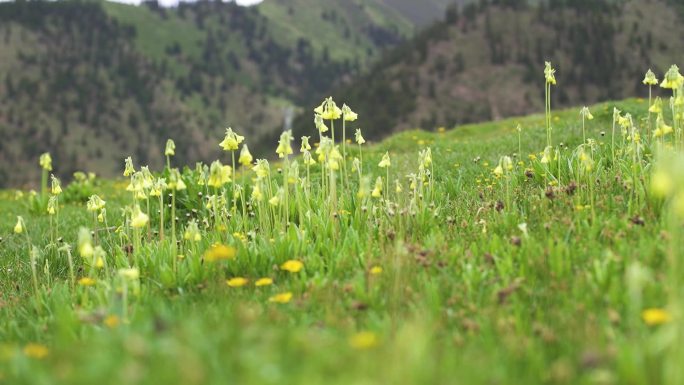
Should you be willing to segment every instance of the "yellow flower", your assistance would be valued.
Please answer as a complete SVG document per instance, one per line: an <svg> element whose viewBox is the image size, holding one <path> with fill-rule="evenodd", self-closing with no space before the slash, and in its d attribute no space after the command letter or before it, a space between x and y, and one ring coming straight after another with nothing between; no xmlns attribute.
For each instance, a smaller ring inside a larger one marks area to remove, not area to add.
<svg viewBox="0 0 684 385"><path fill-rule="evenodd" d="M118 316L114 315L110 315L105 318L103 322L108 328L113 329L119 326L120 322L120 320Z"/></svg>
<svg viewBox="0 0 684 385"><path fill-rule="evenodd" d="M184 190L187 188L181 175L178 169L174 168L169 171L169 178L168 187L171 189L178 191Z"/></svg>
<svg viewBox="0 0 684 385"><path fill-rule="evenodd" d="M545 67L544 71L546 83L552 85L556 85L555 70L552 66L550 62L545 62Z"/></svg>
<svg viewBox="0 0 684 385"><path fill-rule="evenodd" d="M41 155L39 159L39 163L42 168L47 171L52 171L52 160L50 154L46 152Z"/></svg>
<svg viewBox="0 0 684 385"><path fill-rule="evenodd" d="M192 219L188 224L188 225L184 233L184 239L190 241L197 242L201 240L202 238L196 219Z"/></svg>
<svg viewBox="0 0 684 385"><path fill-rule="evenodd" d="M287 130L282 133L279 140L279 144L276 150L276 152L281 159L293 153L293 151L290 143L293 139L291 130Z"/></svg>
<svg viewBox="0 0 684 385"><path fill-rule="evenodd" d="M83 277L78 280L78 284L81 286L91 286L95 285L96 282L97 281L92 278L88 277Z"/></svg>
<svg viewBox="0 0 684 385"><path fill-rule="evenodd" d="M226 129L226 134L224 140L219 145L226 151L233 151L238 149L240 143L244 142L244 137L237 134L230 127Z"/></svg>
<svg viewBox="0 0 684 385"><path fill-rule="evenodd" d="M248 282L249 281L245 278L241 277L237 277L227 280L226 283L227 285L234 288L241 287L247 284Z"/></svg>
<svg viewBox="0 0 684 385"><path fill-rule="evenodd" d="M660 86L661 87L667 89L671 89L675 90L680 88L684 83L684 77L680 74L679 69L677 65L672 65L665 75L664 79Z"/></svg>
<svg viewBox="0 0 684 385"><path fill-rule="evenodd" d="M82 258L88 258L92 257L94 253L94 249L92 245L91 233L88 229L84 228L80 228L78 236L78 249L80 254Z"/></svg>
<svg viewBox="0 0 684 385"><path fill-rule="evenodd" d="M131 218L131 226L135 228L142 228L146 226L149 220L149 218L146 214L141 211L139 206L136 205L133 211Z"/></svg>
<svg viewBox="0 0 684 385"><path fill-rule="evenodd" d="M662 101L660 97L656 97L656 98L651 106L650 106L648 111L652 113L659 114L663 113L662 112Z"/></svg>
<svg viewBox="0 0 684 385"><path fill-rule="evenodd" d="M280 266L281 268L282 269L287 271L291 273L297 273L302 270L302 269L304 265L301 261L297 260L288 260Z"/></svg>
<svg viewBox="0 0 684 385"><path fill-rule="evenodd" d="M255 286L259 287L264 286L268 286L273 284L273 279L269 278L260 278L255 282Z"/></svg>
<svg viewBox="0 0 684 385"><path fill-rule="evenodd" d="M23 233L24 231L24 222L23 217L19 216L17 216L17 222L14 227L14 233L19 234Z"/></svg>
<svg viewBox="0 0 684 385"><path fill-rule="evenodd" d="M51 175L51 193L54 195L58 195L62 193L61 185L60 180L53 175Z"/></svg>
<svg viewBox="0 0 684 385"><path fill-rule="evenodd" d="M580 114L583 118L589 120L593 120L594 118L594 117L591 113L588 107L587 108L586 106L581 109Z"/></svg>
<svg viewBox="0 0 684 385"><path fill-rule="evenodd" d="M494 174L499 177L503 175L503 169L501 165L499 164L493 171Z"/></svg>
<svg viewBox="0 0 684 385"><path fill-rule="evenodd" d="M101 199L98 195L94 195L90 196L87 202L87 210L91 212L95 212L99 211L105 207L106 203L105 201Z"/></svg>
<svg viewBox="0 0 684 385"><path fill-rule="evenodd" d="M379 275L383 272L383 268L380 266L373 266L370 270L370 274L373 275Z"/></svg>
<svg viewBox="0 0 684 385"><path fill-rule="evenodd" d="M657 308L651 308L643 311L641 315L645 323L650 326L655 326L667 323L671 321L671 316L666 310Z"/></svg>
<svg viewBox="0 0 684 385"><path fill-rule="evenodd" d="M53 195L48 200L47 211L49 215L55 215L57 210L57 206L58 202L57 201L57 197Z"/></svg>
<svg viewBox="0 0 684 385"><path fill-rule="evenodd" d="M135 172L135 167L133 167L133 158L132 160L130 156L124 160L125 165L124 170L124 176L130 176L134 174Z"/></svg>
<svg viewBox="0 0 684 385"><path fill-rule="evenodd" d="M378 165L381 168L386 168L391 166L391 164L390 157L388 152L386 152L383 156L381 160Z"/></svg>
<svg viewBox="0 0 684 385"><path fill-rule="evenodd" d="M269 302L284 304L289 303L293 296L294 295L290 292L287 292L283 293L277 294L269 298Z"/></svg>
<svg viewBox="0 0 684 385"><path fill-rule="evenodd" d="M370 189L370 181L369 177L365 176L364 177L363 176L359 185L359 189L357 193L357 197L362 199L368 196Z"/></svg>
<svg viewBox="0 0 684 385"><path fill-rule="evenodd" d="M371 196L375 198L380 198L382 195L382 178L380 177L379 176L376 180L376 182L374 188L371 193Z"/></svg>
<svg viewBox="0 0 684 385"><path fill-rule="evenodd" d="M658 84L658 80L656 76L650 68L646 73L643 82L643 84L651 86L656 85Z"/></svg>
<svg viewBox="0 0 684 385"><path fill-rule="evenodd" d="M349 343L351 347L356 349L363 350L370 349L378 345L378 338L376 334L372 332L365 332L360 332L354 335L349 339Z"/></svg>
<svg viewBox="0 0 684 385"><path fill-rule="evenodd" d="M353 121L357 120L358 116L358 115L351 110L345 103L342 108L343 119L346 121Z"/></svg>
<svg viewBox="0 0 684 385"><path fill-rule="evenodd" d="M262 200L263 198L263 194L260 187L259 183L255 183L252 190L251 199L258 202Z"/></svg>
<svg viewBox="0 0 684 385"><path fill-rule="evenodd" d="M246 167L250 166L253 160L253 157L248 148L247 144L244 144L242 148L240 154L238 162L244 166Z"/></svg>
<svg viewBox="0 0 684 385"><path fill-rule="evenodd" d="M360 145L365 143L366 142L362 135L361 130L362 129L357 128L355 132L355 139L356 143Z"/></svg>
<svg viewBox="0 0 684 385"><path fill-rule="evenodd" d="M314 109L315 113L320 115L323 119L328 120L335 120L340 118L342 114L342 110L338 108L332 97L328 97L328 98L324 100L322 104L318 107Z"/></svg>
<svg viewBox="0 0 684 385"><path fill-rule="evenodd" d="M236 255L236 252L235 248L221 244L214 244L210 249L205 252L204 257L207 262L211 262L223 260L234 259Z"/></svg>
<svg viewBox="0 0 684 385"><path fill-rule="evenodd" d="M168 139L166 143L165 152L165 156L171 156L175 155L175 144L173 140L172 139Z"/></svg>
<svg viewBox="0 0 684 385"><path fill-rule="evenodd" d="M38 359L42 359L48 356L50 350L45 346L41 344L29 343L24 347L23 351L24 355L30 358Z"/></svg>
<svg viewBox="0 0 684 385"><path fill-rule="evenodd" d="M136 268L123 268L118 270L118 273L119 277L129 280L133 281L139 279L139 270Z"/></svg>
<svg viewBox="0 0 684 385"><path fill-rule="evenodd" d="M210 167L209 178L207 184L212 187L219 188L231 181L231 177L232 169L230 166L225 166L218 160L212 162Z"/></svg>
<svg viewBox="0 0 684 385"><path fill-rule="evenodd" d="M314 122L316 129L320 132L318 133L322 134L328 131L328 127L326 126L322 117L320 114L316 113L314 117Z"/></svg>

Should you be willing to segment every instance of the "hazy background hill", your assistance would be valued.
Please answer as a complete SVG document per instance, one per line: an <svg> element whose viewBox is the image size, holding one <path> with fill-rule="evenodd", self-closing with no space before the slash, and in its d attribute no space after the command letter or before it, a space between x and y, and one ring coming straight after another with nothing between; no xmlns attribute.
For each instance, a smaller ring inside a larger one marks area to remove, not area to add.
<svg viewBox="0 0 684 385"><path fill-rule="evenodd" d="M16 185L34 181L37 175L35 160L42 151L52 150L58 175L70 175L74 170L87 168L108 176L120 172L122 154L132 154L138 163L161 164L160 148L169 136L178 140L178 161L187 162L218 156L217 142L228 124L251 136L281 127L285 110L309 106L335 87L367 68L385 50L411 37L418 25L382 0L330 1L308 0L270 0L258 6L246 8L230 3L210 2L182 3L176 8L160 8L155 1L135 6L107 2L41 1L0 3L0 132L6 140L0 142L0 186ZM439 9L435 9L431 17L438 17Z"/></svg>
<svg viewBox="0 0 684 385"><path fill-rule="evenodd" d="M39 171L35 160L42 151L52 151L58 175L67 176L77 169L89 169L108 177L120 173L123 153L132 155L138 164L162 165L162 144L170 137L176 139L178 164L211 159L219 155L217 144L228 124L249 137L250 147L268 149L268 157L287 110L299 116L295 121L296 132L311 131L312 106L329 94L352 105L362 116L358 123L371 138L379 138L397 130L418 127L427 129L542 110L542 61L554 60L560 85L554 93L555 105L581 104L643 93L639 80L647 67L660 71L682 58L672 56L683 49L680 4L677 0L571 0L525 1L519 0L457 1L455 6L448 0L328 0L268 0L249 9L230 3L210 2L182 3L176 8L163 8L154 3L137 6L95 1L21 2L0 3L0 135L0 187L36 182Z"/></svg>
<svg viewBox="0 0 684 385"><path fill-rule="evenodd" d="M541 2L528 2L520 0L481 1L480 2L449 10L444 20L433 25L411 40L390 52L366 73L351 83L335 90L334 94L354 106L361 117L357 123L372 138L380 138L392 131L413 128L433 129L468 122L493 120L543 110L544 97L543 68L545 60L552 60L557 70L558 87L553 88L553 106L566 106L588 104L600 101L648 94L641 81L646 69L651 68L661 77L671 64L682 64L684 26L682 22L684 2L664 0L627 0L623 1L561 0ZM311 124L312 115L308 112L297 118L296 127L302 131Z"/></svg>

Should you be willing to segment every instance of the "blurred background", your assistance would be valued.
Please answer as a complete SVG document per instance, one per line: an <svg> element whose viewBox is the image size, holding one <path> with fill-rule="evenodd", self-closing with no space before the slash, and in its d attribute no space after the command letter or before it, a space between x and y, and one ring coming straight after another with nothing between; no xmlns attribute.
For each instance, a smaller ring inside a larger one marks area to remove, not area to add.
<svg viewBox="0 0 684 385"><path fill-rule="evenodd" d="M429 130L471 122L491 120L543 110L543 61L553 60L559 84L553 91L554 107L578 105L645 94L640 80L648 67L659 73L681 60L684 49L684 3L680 0L277 0L244 0L237 3L212 1L120 3L101 1L20 1L0 2L0 187L35 185L39 178L38 155L48 150L53 154L56 174L68 180L75 170L93 171L107 177L121 174L124 156L131 155L137 163L161 168L165 141L172 137L177 145L175 163L193 165L197 161L209 161L221 156L218 145L228 125L245 136L255 155L272 158L278 134L285 128L294 128L296 137L314 132L312 109L327 95L350 105L360 115L357 124L368 138L377 140L395 131L413 128Z"/></svg>

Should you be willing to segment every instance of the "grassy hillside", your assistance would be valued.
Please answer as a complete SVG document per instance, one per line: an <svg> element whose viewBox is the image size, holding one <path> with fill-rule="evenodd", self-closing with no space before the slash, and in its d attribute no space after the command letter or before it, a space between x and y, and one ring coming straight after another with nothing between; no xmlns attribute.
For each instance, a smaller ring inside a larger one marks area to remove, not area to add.
<svg viewBox="0 0 684 385"><path fill-rule="evenodd" d="M428 129L468 122L493 120L543 109L544 97L536 74L542 69L545 59L557 63L558 81L563 87L555 91L555 105L562 106L639 95L644 91L640 81L645 67L662 72L672 63L682 60L676 53L684 50L684 42L673 37L684 34L684 20L676 8L682 6L675 2L661 0L629 1L564 1L538 2L504 1L480 2L452 10L445 21L434 25L407 43L390 52L367 73L335 92L359 107L362 117L356 124L366 129L370 136L378 138L394 131L421 127ZM311 123L310 113L305 112L296 125L303 130Z"/></svg>
<svg viewBox="0 0 684 385"><path fill-rule="evenodd" d="M229 194L233 185L205 190L192 170L182 172L187 189L175 192L178 242L173 241L169 221L163 226L166 236L157 231L161 218L155 197L149 211L126 190L127 181L93 180L64 188L57 217L31 210L33 198L8 191L0 193L0 267L7 277L0 281L0 321L0 379L14 384L73 383L197 384L230 382L249 384L451 383L454 379L469 384L676 384L677 372L668 369L681 361L680 299L682 242L669 203L650 194L652 155L661 139L650 140L644 118L647 105L642 99L590 106L595 119L586 123L587 137L594 141L583 144L578 108L552 113L555 162L544 163L545 116L535 115L461 127L437 133L414 130L398 134L377 145L347 148L346 173L341 166L334 178L317 164L308 172L299 156L272 165L269 176L259 178L253 170L241 169L237 181L248 197L260 183L265 198L238 198L235 211L227 201L217 207L203 195ZM634 116L632 129L642 133L643 145L618 136L617 147L612 146L613 107ZM351 157L362 157L361 175L390 184L377 196L357 195L359 176L351 167ZM107 202L101 225L76 197L96 193ZM149 214L149 227L130 227L140 215L118 209L135 207L138 201ZM290 196L277 193L296 167L303 182L286 185ZM85 245L102 246L102 263L84 253ZM387 150L392 161L388 170L377 166ZM22 233L13 233L18 214L25 219ZM505 156L512 156L515 162L498 173ZM433 162L417 154L429 146ZM405 175L420 174L418 185ZM275 196L283 197L277 204L268 203ZM168 170L153 175L170 178Z"/></svg>

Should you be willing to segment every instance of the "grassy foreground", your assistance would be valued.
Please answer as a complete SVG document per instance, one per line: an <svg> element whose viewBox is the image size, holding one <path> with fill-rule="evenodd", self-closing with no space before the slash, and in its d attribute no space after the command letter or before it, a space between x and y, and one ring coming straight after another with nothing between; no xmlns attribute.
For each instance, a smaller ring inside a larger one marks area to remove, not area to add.
<svg viewBox="0 0 684 385"><path fill-rule="evenodd" d="M326 167L304 165L305 156L287 157L287 136L279 148L286 158L261 176L245 167L208 170L164 171L149 177L152 184L138 190L126 180L108 181L83 177L58 195L55 215L46 215L46 196L6 191L0 194L0 382L11 384L173 383L186 384L666 384L681 383L681 308L679 223L667 208L676 182L659 198L650 191L655 141L647 135L647 100L632 100L591 106L594 119L585 121L588 144L582 145L582 119L576 109L551 113L554 145L544 151L546 118L538 115L435 132L407 131L376 145L346 145L347 158L337 163L334 147L323 156ZM614 107L635 118L613 137ZM160 176L165 178L161 207L154 190ZM94 193L107 203L85 202ZM22 231L16 232L17 216L23 216ZM174 234L168 218L178 216ZM351 171L356 156L362 171ZM644 139L632 140L637 129ZM234 194L233 177L241 187ZM228 150L225 163L233 164Z"/></svg>

